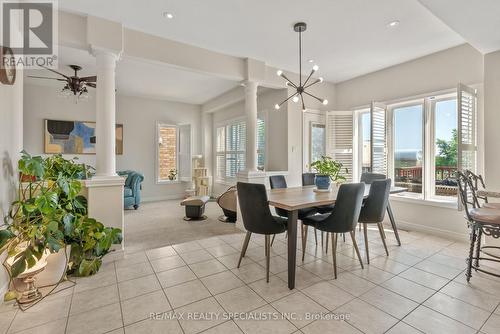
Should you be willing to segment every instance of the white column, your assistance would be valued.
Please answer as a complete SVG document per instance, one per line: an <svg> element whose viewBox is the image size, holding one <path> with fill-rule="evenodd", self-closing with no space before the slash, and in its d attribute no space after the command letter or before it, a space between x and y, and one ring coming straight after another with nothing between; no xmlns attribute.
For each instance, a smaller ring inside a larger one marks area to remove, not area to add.
<svg viewBox="0 0 500 334"><path fill-rule="evenodd" d="M120 58L118 54L110 51L98 50L94 52L96 59L97 72L96 105L96 135L97 139L96 146L96 176L101 177L116 176L115 136L116 113L115 98L115 75L116 61Z"/></svg>
<svg viewBox="0 0 500 334"><path fill-rule="evenodd" d="M248 81L245 84L245 103L246 125L246 171L253 172L257 171L257 110L257 92L258 82Z"/></svg>

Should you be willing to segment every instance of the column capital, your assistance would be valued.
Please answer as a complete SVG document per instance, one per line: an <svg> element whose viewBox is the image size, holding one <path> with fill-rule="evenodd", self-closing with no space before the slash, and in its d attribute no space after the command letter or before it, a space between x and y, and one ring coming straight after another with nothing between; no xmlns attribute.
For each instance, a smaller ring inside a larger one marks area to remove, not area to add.
<svg viewBox="0 0 500 334"><path fill-rule="evenodd" d="M93 56L97 58L100 57L106 58L110 60L114 60L115 63L120 60L122 55L122 51L118 51L116 50L93 46L91 44L89 53Z"/></svg>

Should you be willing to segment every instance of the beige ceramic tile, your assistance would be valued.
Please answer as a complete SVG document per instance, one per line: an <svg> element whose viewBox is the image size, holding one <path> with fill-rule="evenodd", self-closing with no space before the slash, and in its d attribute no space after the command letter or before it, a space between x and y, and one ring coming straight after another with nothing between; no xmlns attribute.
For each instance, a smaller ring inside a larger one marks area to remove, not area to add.
<svg viewBox="0 0 500 334"><path fill-rule="evenodd" d="M120 302L121 303L123 319L125 326L141 320L149 318L152 313L158 314L170 311L171 307L163 291L159 290Z"/></svg>
<svg viewBox="0 0 500 334"><path fill-rule="evenodd" d="M461 323L443 315L424 306L420 306L407 316L403 321L415 328L416 328L425 333L432 334L441 334L445 333L462 334L472 334L477 332L473 328L465 326Z"/></svg>
<svg viewBox="0 0 500 334"><path fill-rule="evenodd" d="M201 280L203 283L213 295L215 295L244 285L244 282L242 281L235 275L231 271L228 270L212 275L204 277Z"/></svg>
<svg viewBox="0 0 500 334"><path fill-rule="evenodd" d="M165 288L173 286L187 282L198 278L196 276L188 266L184 266L158 273L157 276L163 288Z"/></svg>
<svg viewBox="0 0 500 334"><path fill-rule="evenodd" d="M200 300L211 296L210 292L209 292L199 280L196 280L188 282L165 289L168 299L173 308L177 308Z"/></svg>
<svg viewBox="0 0 500 334"><path fill-rule="evenodd" d="M90 311L70 316L68 320L67 331L68 334L85 334L104 333L119 328L123 326L121 312L119 303L114 304L94 309Z"/></svg>
<svg viewBox="0 0 500 334"><path fill-rule="evenodd" d="M232 313L247 312L253 310L266 304L265 300L260 297L260 296L247 286L243 286L220 294L215 296L217 300L226 311Z"/></svg>

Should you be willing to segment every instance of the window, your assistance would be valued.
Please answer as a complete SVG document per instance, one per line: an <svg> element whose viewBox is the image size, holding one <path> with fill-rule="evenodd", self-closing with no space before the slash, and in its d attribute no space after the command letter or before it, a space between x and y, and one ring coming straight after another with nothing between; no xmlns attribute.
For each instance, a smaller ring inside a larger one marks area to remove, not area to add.
<svg viewBox="0 0 500 334"><path fill-rule="evenodd" d="M240 120L216 128L216 179L220 181L230 181L235 178L238 172L245 169L246 165L246 121ZM264 171L265 161L265 140L266 136L265 119L259 118L257 122L257 168Z"/></svg>
<svg viewBox="0 0 500 334"><path fill-rule="evenodd" d="M318 123L310 123L310 157L309 161L312 162L316 161L326 154L326 144L325 125Z"/></svg>
<svg viewBox="0 0 500 334"><path fill-rule="evenodd" d="M423 133L424 117L423 113L424 109L423 104L395 107L393 110L393 132L394 164L394 181L396 186L404 187L408 188L408 193L413 194L420 194L416 196L423 195L423 189L422 185L423 179L424 154L423 145Z"/></svg>
<svg viewBox="0 0 500 334"><path fill-rule="evenodd" d="M434 188L431 193L433 197L435 196L440 198L453 197L457 197L457 185L455 177L455 173L457 169L457 151L458 139L457 126L458 122L457 111L457 100L453 98L438 99L432 100L432 116L434 121L432 153L434 157L433 173L434 177L432 184Z"/></svg>
<svg viewBox="0 0 500 334"><path fill-rule="evenodd" d="M371 172L371 117L369 110L361 110L359 116L358 122L360 137L359 161L358 163L361 168L361 173ZM359 177L362 175L360 173Z"/></svg>
<svg viewBox="0 0 500 334"><path fill-rule="evenodd" d="M157 154L157 182L161 182L178 181L178 159L177 155L178 149L178 131L177 126L158 123L157 128L157 143L158 147Z"/></svg>

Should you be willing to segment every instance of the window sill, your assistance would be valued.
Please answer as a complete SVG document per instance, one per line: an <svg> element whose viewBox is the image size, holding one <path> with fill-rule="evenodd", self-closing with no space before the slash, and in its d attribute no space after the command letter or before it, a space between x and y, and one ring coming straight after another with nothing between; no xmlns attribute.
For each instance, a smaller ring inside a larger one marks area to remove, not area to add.
<svg viewBox="0 0 500 334"><path fill-rule="evenodd" d="M458 205L456 200L450 201L448 200L430 199L425 200L421 198L406 197L398 195L391 195L391 200L398 202L400 202L418 205L423 205L449 209L458 210Z"/></svg>

